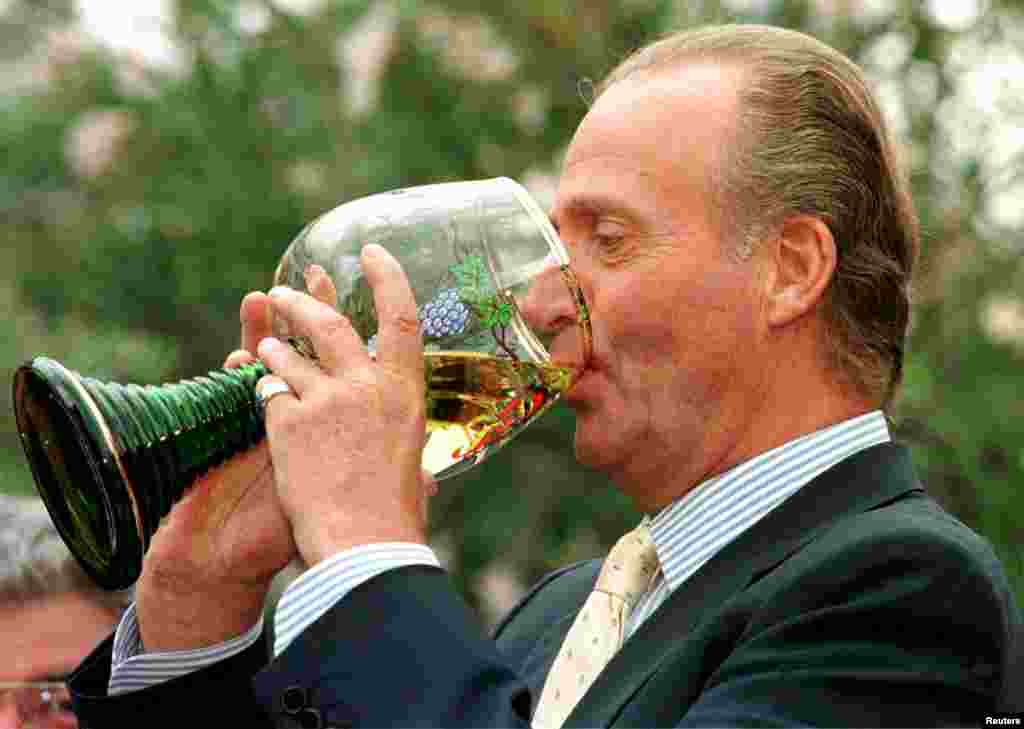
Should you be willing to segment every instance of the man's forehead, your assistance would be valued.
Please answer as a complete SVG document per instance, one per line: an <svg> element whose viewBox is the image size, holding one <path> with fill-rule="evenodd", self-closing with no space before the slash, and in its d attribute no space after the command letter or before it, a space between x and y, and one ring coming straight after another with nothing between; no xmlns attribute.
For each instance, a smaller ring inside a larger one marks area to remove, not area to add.
<svg viewBox="0 0 1024 729"><path fill-rule="evenodd" d="M598 98L580 125L565 156L555 213L562 214L603 199L622 200L622 189L631 190L629 205L639 204L636 198L644 191L672 194L685 190L695 191L706 190L708 171L716 168L724 145L729 144L735 124L735 106L739 78L736 71L713 64L697 64L666 73L631 76L612 85Z"/></svg>
<svg viewBox="0 0 1024 729"><path fill-rule="evenodd" d="M570 165L601 150L607 155L609 146L657 145L666 153L671 154L673 142L699 141L708 144L733 127L742 72L736 67L703 62L688 64L662 71L637 73L613 84L597 98L577 130L566 156L566 166Z"/></svg>
<svg viewBox="0 0 1024 729"><path fill-rule="evenodd" d="M607 106L610 112L624 114L645 101L654 102L660 109L668 107L677 112L681 110L706 111L718 114L734 111L738 91L746 74L738 64L724 64L707 61L683 63L655 70L640 70L610 85L593 103L592 108Z"/></svg>
<svg viewBox="0 0 1024 729"><path fill-rule="evenodd" d="M61 593L18 603L0 605L0 642L8 659L0 668L0 677L4 680L23 680L36 679L45 675L59 675L73 668L116 624L114 617L104 608L92 601L74 593Z"/></svg>

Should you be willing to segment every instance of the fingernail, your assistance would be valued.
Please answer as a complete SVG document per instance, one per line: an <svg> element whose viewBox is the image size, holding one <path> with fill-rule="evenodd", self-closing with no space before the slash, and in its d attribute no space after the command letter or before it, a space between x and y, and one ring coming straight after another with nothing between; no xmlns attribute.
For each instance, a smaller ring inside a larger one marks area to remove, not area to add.
<svg viewBox="0 0 1024 729"><path fill-rule="evenodd" d="M284 345L279 340L274 337L264 337L258 344L256 352L262 356L273 353L280 350Z"/></svg>
<svg viewBox="0 0 1024 729"><path fill-rule="evenodd" d="M269 297L276 298L285 294L290 290L288 286L279 285L273 287L269 292Z"/></svg>
<svg viewBox="0 0 1024 729"><path fill-rule="evenodd" d="M379 257L385 253L385 249L378 244L368 244L363 247L362 252L365 255L371 257Z"/></svg>

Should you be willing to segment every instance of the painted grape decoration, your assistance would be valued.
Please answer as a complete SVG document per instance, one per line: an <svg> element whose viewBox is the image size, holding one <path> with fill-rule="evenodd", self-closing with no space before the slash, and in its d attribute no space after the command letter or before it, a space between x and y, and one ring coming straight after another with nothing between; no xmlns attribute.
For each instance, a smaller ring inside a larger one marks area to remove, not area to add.
<svg viewBox="0 0 1024 729"><path fill-rule="evenodd" d="M458 291L453 288L447 288L438 292L434 299L419 308L419 315L423 336L429 338L440 338L459 335L464 331L470 314L468 307L460 300Z"/></svg>
<svg viewBox="0 0 1024 729"><path fill-rule="evenodd" d="M494 293L482 258L477 255L470 255L448 268L455 281L455 286L440 289L431 301L419 307L418 312L423 338L436 340L461 335L470 324L471 315L475 317L483 328L490 330L498 347L514 359L518 359L506 341L506 327L510 323L513 311L511 304L502 300ZM367 341L369 351L375 351L376 334Z"/></svg>

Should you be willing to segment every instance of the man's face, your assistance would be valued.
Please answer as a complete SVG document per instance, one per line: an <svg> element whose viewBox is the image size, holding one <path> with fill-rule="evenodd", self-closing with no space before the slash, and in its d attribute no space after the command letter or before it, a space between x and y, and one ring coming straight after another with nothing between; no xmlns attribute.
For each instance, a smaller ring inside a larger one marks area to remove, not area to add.
<svg viewBox="0 0 1024 729"><path fill-rule="evenodd" d="M579 128L568 151L552 217L567 248L588 302L594 329L594 363L566 398L577 414L576 450L579 461L607 472L644 510L661 507L703 479L741 460L748 414L757 407L764 386L757 356L765 328L756 262L739 262L721 236L712 210L708 179L724 146L731 140L737 72L710 65L693 65L665 75L619 81L598 98Z"/></svg>
<svg viewBox="0 0 1024 729"><path fill-rule="evenodd" d="M111 612L85 597L74 593L63 593L27 602L7 602L0 605L0 641L4 658L0 662L0 683L60 681L114 628L115 619ZM66 728L78 726L74 716L66 711L52 711L41 701L39 689L0 690L0 729L20 729L24 727ZM56 689L51 692L57 704L67 702L66 691Z"/></svg>

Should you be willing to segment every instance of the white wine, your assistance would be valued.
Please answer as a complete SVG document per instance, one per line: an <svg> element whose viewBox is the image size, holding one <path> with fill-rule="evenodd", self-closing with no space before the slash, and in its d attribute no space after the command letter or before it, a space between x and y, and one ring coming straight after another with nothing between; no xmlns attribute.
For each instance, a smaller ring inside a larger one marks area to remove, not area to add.
<svg viewBox="0 0 1024 729"><path fill-rule="evenodd" d="M575 383L576 371L553 364L518 360L473 352L441 351L425 353L428 440L423 453L423 466L435 475L449 476L474 465L513 437L537 417L546 412L557 399Z"/></svg>

